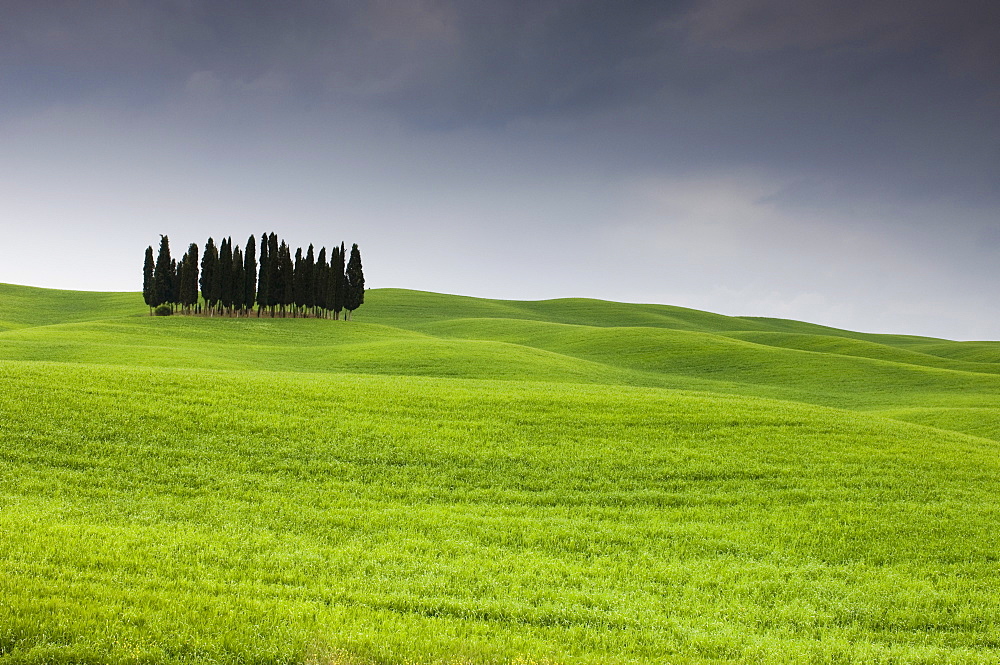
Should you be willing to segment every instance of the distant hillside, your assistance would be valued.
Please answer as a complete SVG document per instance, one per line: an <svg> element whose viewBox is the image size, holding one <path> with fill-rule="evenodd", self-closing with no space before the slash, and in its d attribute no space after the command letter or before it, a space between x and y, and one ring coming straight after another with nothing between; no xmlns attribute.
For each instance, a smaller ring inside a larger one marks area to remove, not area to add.
<svg viewBox="0 0 1000 665"><path fill-rule="evenodd" d="M843 408L893 410L895 417L934 424L961 431L993 431L979 422L1000 402L1000 342L959 342L901 335L868 335L789 320L733 317L677 307L576 299L537 301L502 301L397 289L371 289L352 323L323 320L150 317L138 293L71 292L0 284L0 358L118 365L334 373L338 372L520 381L543 381L669 388L763 397ZM904 409L924 409L917 415Z"/></svg>
<svg viewBox="0 0 1000 665"><path fill-rule="evenodd" d="M0 285L0 663L297 663L319 665L736 663L1000 663L997 620L1000 597L995 530L1000 508L1000 344L856 333L792 321L724 316L676 307L573 299L527 302L490 300L394 289L371 290L353 320L150 316L138 293L87 293Z"/></svg>
<svg viewBox="0 0 1000 665"><path fill-rule="evenodd" d="M61 290L5 284L0 284L0 330L14 328L86 321L146 314L148 310L143 303L141 294L129 292L101 292Z"/></svg>

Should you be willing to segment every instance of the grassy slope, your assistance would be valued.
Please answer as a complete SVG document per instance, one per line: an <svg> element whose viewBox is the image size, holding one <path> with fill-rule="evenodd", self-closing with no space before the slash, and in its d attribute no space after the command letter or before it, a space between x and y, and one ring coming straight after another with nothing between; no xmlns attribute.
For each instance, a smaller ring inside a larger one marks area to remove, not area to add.
<svg viewBox="0 0 1000 665"><path fill-rule="evenodd" d="M727 317L677 308L573 300L521 304L392 290L373 291L355 321L151 319L133 294L73 294L0 285L0 403L5 417L0 462L0 609L0 662L271 661L503 661L826 662L999 662L1000 638L996 543L1000 379L990 364L999 345L845 333L792 322Z"/></svg>
<svg viewBox="0 0 1000 665"><path fill-rule="evenodd" d="M371 311L360 310L356 324L333 329L327 321L162 319L140 316L12 330L0 337L0 358L167 366L308 371L348 371L369 373L586 382L693 389L765 396L849 408L957 407L980 408L992 405L1000 388L1000 364L952 360L885 344L847 338L785 333L738 331L746 320L663 306L640 306L630 317L622 313L629 305L578 300L543 303L511 303L391 290L370 293ZM565 322L585 319L586 305L592 305L594 326ZM545 305L550 305L552 322L537 319ZM658 327L643 327L662 309ZM417 312L408 301L412 293L423 308ZM28 314L17 312L17 320L29 320ZM612 328L617 319L628 324Z"/></svg>
<svg viewBox="0 0 1000 665"><path fill-rule="evenodd" d="M137 307L135 293L123 292L112 293L57 290L6 284L0 284L0 331L29 326L37 326L140 315L147 311L140 301Z"/></svg>

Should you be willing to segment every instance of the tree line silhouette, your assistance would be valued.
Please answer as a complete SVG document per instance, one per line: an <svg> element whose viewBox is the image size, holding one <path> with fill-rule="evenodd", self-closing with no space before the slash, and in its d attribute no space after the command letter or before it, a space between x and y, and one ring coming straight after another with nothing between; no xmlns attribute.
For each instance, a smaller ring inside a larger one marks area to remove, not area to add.
<svg viewBox="0 0 1000 665"><path fill-rule="evenodd" d="M261 235L258 262L256 239L251 234L244 250L233 245L231 237L222 239L218 246L210 236L199 264L199 247L191 242L186 253L178 259L171 258L168 236L162 235L155 261L152 246L146 248L143 269L143 297L151 312L198 314L213 316L250 316L256 307L256 316L309 316L338 319L342 311L346 311L345 320L364 302L364 277L358 245L354 244L345 263L345 244L333 247L328 255L325 246L316 254L311 243L304 254L300 247L295 252L294 261L289 246L273 233Z"/></svg>

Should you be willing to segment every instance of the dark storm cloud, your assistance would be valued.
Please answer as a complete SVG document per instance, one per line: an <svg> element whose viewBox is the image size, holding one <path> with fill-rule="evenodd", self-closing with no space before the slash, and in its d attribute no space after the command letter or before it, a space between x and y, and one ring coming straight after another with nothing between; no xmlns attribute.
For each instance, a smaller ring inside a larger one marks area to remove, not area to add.
<svg viewBox="0 0 1000 665"><path fill-rule="evenodd" d="M677 2L631 3L625 12L619 3L550 1L529 3L456 3L439 9L448 28L445 44L431 67L413 69L413 75L382 91L383 99L414 120L441 127L469 124L501 124L523 117L552 116L607 108L654 95L665 75L665 56L680 56L680 38L667 22L678 18L691 3Z"/></svg>
<svg viewBox="0 0 1000 665"><path fill-rule="evenodd" d="M221 79L248 83L271 74L288 84L291 95L345 97L392 105L400 115L443 125L507 121L522 116L645 102L658 95L695 96L721 90L750 99L767 95L779 107L816 88L847 95L876 83L910 89L933 77L965 76L966 94L974 94L977 83L997 81L1000 47L994 37L1000 11L994 3L972 0L960 3L891 1L684 0L624 3L598 0L474 3L429 0L377 2L164 1L20 2L6 2L0 12L0 51L8 72L21 75L16 82L41 92L47 85L65 94L65 81L76 79L77 87L169 89L196 73L210 71Z"/></svg>
<svg viewBox="0 0 1000 665"><path fill-rule="evenodd" d="M684 17L691 52L714 52L742 62L728 67L730 77L725 87L744 139L732 135L733 146L745 143L746 137L763 136L772 144L770 149L750 139L749 152L803 165L829 166L845 175L853 171L862 183L894 180L904 196L972 195L989 197L998 191L997 171L1000 166L1000 135L993 120L1000 108L1000 43L994 37L1000 25L1000 5L976 0L958 3L927 1L901 3L885 0L830 2L807 0L793 3L776 0L709 0Z"/></svg>
<svg viewBox="0 0 1000 665"><path fill-rule="evenodd" d="M275 67L292 74L308 63L295 63L294 48L301 47L306 53L317 44L309 44L309 30L327 33L338 24L332 8L315 9L299 4L292 13L271 2L190 2L183 0L160 2L121 1L71 2L7 2L0 11L0 56L5 64L5 84L16 97L59 102L104 95L117 96L131 102L157 102L182 88L191 76L210 71L219 79L251 81Z"/></svg>
<svg viewBox="0 0 1000 665"><path fill-rule="evenodd" d="M251 104L262 99L296 108L310 106L377 110L415 128L440 131L470 127L501 128L520 121L583 126L570 138L635 168L707 168L745 165L801 172L806 177L837 180L860 191L877 182L902 197L969 197L992 200L1000 189L1000 131L995 120L1000 108L1000 8L989 1L799 0L686 0L624 3L602 0L472 3L444 0L371 2L170 1L7 2L0 11L2 78L7 107L99 97L144 104L207 88Z"/></svg>
<svg viewBox="0 0 1000 665"><path fill-rule="evenodd" d="M8 81L43 97L106 89L165 93L199 72L212 72L218 79L246 84L270 75L283 82L288 94L306 99L349 100L393 107L404 119L441 126L503 122L513 118L581 106L598 106L633 96L659 75L648 68L665 52L676 52L678 39L663 39L663 22L678 17L691 3L631 2L626 12L615 2L556 1L484 3L399 1L374 3L340 2L197 2L178 0L171 2L14 2L3 6L0 53L10 73Z"/></svg>
<svg viewBox="0 0 1000 665"><path fill-rule="evenodd" d="M906 52L927 51L945 58L955 69L995 78L998 74L995 64L1000 51L994 36L1000 12L995 3L984 0L965 0L961 2L942 2L938 0L915 0L904 4L891 0L845 0L838 2L807 0L792 3L781 0L703 0L688 18L693 40L747 53L793 49L803 51L822 49L874 53L898 51Z"/></svg>

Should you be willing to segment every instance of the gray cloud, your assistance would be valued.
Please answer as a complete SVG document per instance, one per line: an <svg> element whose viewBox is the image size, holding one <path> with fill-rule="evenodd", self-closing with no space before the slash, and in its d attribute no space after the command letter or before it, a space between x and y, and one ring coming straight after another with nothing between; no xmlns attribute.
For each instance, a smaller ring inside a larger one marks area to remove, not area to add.
<svg viewBox="0 0 1000 665"><path fill-rule="evenodd" d="M1000 8L987 0L953 3L919 0L901 5L891 0L689 0L619 3L602 0L543 0L536 2L461 3L454 0L391 1L378 3L167 0L155 3L133 0L43 3L14 0L0 9L0 81L5 101L1 113L30 112L45 105L103 100L115 105L155 106L185 96L224 97L243 106L266 105L388 115L417 130L451 131L472 127L502 129L521 123L543 123L552 141L561 137L604 154L610 136L623 153L608 158L662 169L752 165L798 173L864 190L876 181L903 197L995 199L1000 188L1000 130L994 120L1000 110L1000 39Z"/></svg>
<svg viewBox="0 0 1000 665"><path fill-rule="evenodd" d="M704 0L686 17L692 41L746 53L819 50L876 54L925 52L943 60L958 73L966 73L995 79L998 74L995 66L1000 50L995 38L995 30L1000 19L1000 8L987 0L967 0L958 4L936 0L916 0L902 5L892 0L845 0L838 2L807 0L791 3L780 0Z"/></svg>
<svg viewBox="0 0 1000 665"><path fill-rule="evenodd" d="M394 1L374 3L179 0L151 3L138 0L40 3L17 0L0 8L0 56L17 78L12 81L41 92L48 84L64 95L71 80L78 89L139 88L168 94L196 73L210 71L221 80L238 80L245 84L267 77L286 81L288 95L303 99L366 102L390 106L405 120L442 126L504 123L519 117L647 103L658 96L692 96L716 89L751 99L770 97L777 105L818 90L845 95L888 83L910 90L964 75L995 81L1000 48L993 36L1000 20L1000 9L986 0L969 0L961 5L925 0L900 5L890 0L831 2L824 0L685 0L620 3L603 0L542 0L535 2L464 3L451 0Z"/></svg>

